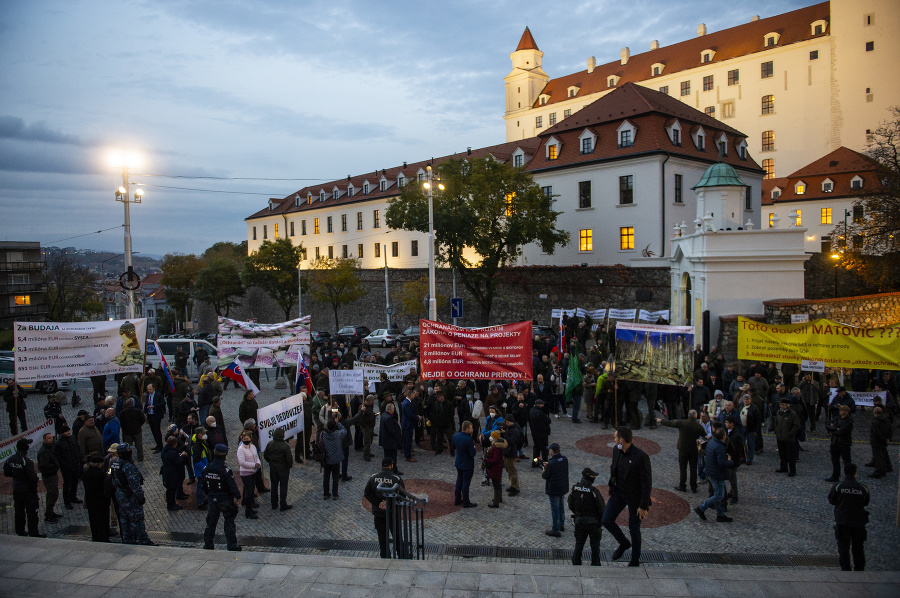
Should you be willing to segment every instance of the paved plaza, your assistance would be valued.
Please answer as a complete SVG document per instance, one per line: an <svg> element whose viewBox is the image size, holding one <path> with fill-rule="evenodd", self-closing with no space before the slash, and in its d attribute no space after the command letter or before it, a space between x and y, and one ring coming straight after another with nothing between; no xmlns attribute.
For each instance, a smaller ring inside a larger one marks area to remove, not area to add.
<svg viewBox="0 0 900 598"><path fill-rule="evenodd" d="M658 563L691 562L658 555L731 555L729 562L763 564L766 556L775 564L835 568L836 560L831 508L826 502L831 468L826 437L813 437L805 444L795 479L774 472L778 465L773 436L765 438L765 451L752 466L739 469L740 502L728 508L735 522L727 524L699 520L691 510L706 496L703 485L698 495L677 492L676 430L663 427L636 431L636 444L651 453L654 486L653 505L643 527L643 545L649 569L662 568ZM463 510L452 505L452 486L456 474L451 457L419 449L416 463L401 461L400 466L411 490L429 493L425 538L428 545L485 547L480 551L430 551L426 556L430 561L564 564L573 541L570 529L559 540L543 534L550 526L550 510L540 475L527 458L519 462L522 494L505 498L500 509L486 509L490 490L473 481L472 498L480 507ZM379 449L374 462L366 463L359 452L351 451L349 472L353 481L341 482L340 501L322 501L322 476L317 463L294 465L289 487L290 512L272 511L264 495L258 520L237 519L238 538L251 551L369 557L376 537L371 518L361 498L366 477L378 470ZM158 457L148 451L141 468L148 497L145 509L148 531L172 533L150 535L167 546L200 547L206 512L195 510L193 485L185 488L192 499L179 502L186 509L170 513L165 507ZM870 570L900 571L896 519L898 470L879 481L866 478L862 466L862 481L871 489L871 521L868 527L867 564ZM605 483L610 463L611 431L592 423L573 424L569 418L553 419L552 441L558 442L570 460L570 484L584 466L602 472L597 485ZM87 539L87 512L78 505L71 512L58 504L62 519L58 524L41 523L41 530L54 538ZM228 438L236 446L238 404L242 390L228 389L222 401ZM13 534L10 481L0 477L0 533ZM36 393L29 398L28 420L31 427L40 423L44 396ZM284 395L263 377L260 407ZM853 444L853 461L862 465L871 458L867 442ZM284 540L347 540L326 553L328 546L305 546ZM869 413L857 416L856 440L867 440ZM616 548L606 532L600 546L607 553ZM532 549L506 556L495 548ZM79 383L79 395L90 397L88 383ZM66 404L62 412L71 421L76 410ZM145 429L144 447L153 448L151 434ZM237 470L233 448L227 462ZM727 562L714 558L695 562ZM140 554L164 555L158 550Z"/></svg>

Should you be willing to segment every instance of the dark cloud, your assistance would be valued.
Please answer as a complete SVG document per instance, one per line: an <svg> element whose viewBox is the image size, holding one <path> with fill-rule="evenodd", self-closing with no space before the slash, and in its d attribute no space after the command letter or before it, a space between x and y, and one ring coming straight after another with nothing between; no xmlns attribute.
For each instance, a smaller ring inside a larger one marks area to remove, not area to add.
<svg viewBox="0 0 900 598"><path fill-rule="evenodd" d="M26 126L24 119L11 116L0 116L0 138L47 143L71 145L82 147L94 146L95 142L87 142L73 135L65 134L49 128L46 122L40 121Z"/></svg>

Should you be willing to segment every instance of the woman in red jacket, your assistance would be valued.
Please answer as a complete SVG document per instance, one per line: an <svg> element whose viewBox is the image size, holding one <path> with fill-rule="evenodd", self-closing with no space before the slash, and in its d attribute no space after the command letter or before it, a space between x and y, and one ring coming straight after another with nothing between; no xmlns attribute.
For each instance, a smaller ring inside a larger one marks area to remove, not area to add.
<svg viewBox="0 0 900 598"><path fill-rule="evenodd" d="M493 487L493 502L489 503L488 507L497 509L502 501L502 475L504 468L503 452L507 445L506 441L502 439L498 430L491 432L491 446L486 450L483 461L487 477L490 481Z"/></svg>

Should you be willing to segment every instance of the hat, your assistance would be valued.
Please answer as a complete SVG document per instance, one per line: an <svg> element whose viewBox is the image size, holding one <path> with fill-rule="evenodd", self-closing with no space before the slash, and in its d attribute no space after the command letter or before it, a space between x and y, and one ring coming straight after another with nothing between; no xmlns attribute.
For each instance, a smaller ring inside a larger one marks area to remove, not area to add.
<svg viewBox="0 0 900 598"><path fill-rule="evenodd" d="M560 450L560 446L559 444L554 442L548 447L550 451L551 450L555 452L559 452Z"/></svg>
<svg viewBox="0 0 900 598"><path fill-rule="evenodd" d="M724 393L720 390L716 390L714 394L714 396L724 396Z"/></svg>
<svg viewBox="0 0 900 598"><path fill-rule="evenodd" d="M87 411L82 409L83 410L79 410L77 414L78 417L91 415Z"/></svg>
<svg viewBox="0 0 900 598"><path fill-rule="evenodd" d="M104 460L102 456L94 454L90 456L89 461L89 462L94 463L103 463Z"/></svg>
<svg viewBox="0 0 900 598"><path fill-rule="evenodd" d="M68 431L71 431L71 428L67 425L63 425L60 430L60 433L64 433Z"/></svg>
<svg viewBox="0 0 900 598"><path fill-rule="evenodd" d="M119 445L118 443L115 443L111 444L107 451L107 452L111 454L115 454L119 451L117 451Z"/></svg>
<svg viewBox="0 0 900 598"><path fill-rule="evenodd" d="M545 401L544 400L539 398L535 401L535 405L544 405L545 403Z"/></svg>
<svg viewBox="0 0 900 598"><path fill-rule="evenodd" d="M215 453L226 454L227 454L228 450L228 446L225 444L216 444L214 448Z"/></svg>
<svg viewBox="0 0 900 598"><path fill-rule="evenodd" d="M167 429L167 433L170 433L178 429L178 426L177 425L173 423Z"/></svg>
<svg viewBox="0 0 900 598"><path fill-rule="evenodd" d="M783 397L779 400L779 404L790 404L791 400L787 397Z"/></svg>
<svg viewBox="0 0 900 598"><path fill-rule="evenodd" d="M500 432L496 430L492 431L490 435L493 440L496 440L501 438L502 436Z"/></svg>
<svg viewBox="0 0 900 598"><path fill-rule="evenodd" d="M199 426L194 429L195 434L197 435L201 435L206 433L207 431L203 426Z"/></svg>
<svg viewBox="0 0 900 598"><path fill-rule="evenodd" d="M750 390L750 386L749 384L745 384L740 387L741 392L742 391L745 391Z"/></svg>
<svg viewBox="0 0 900 598"><path fill-rule="evenodd" d="M22 438L17 441L16 446L16 450L24 452L28 450L33 441L28 438Z"/></svg>
<svg viewBox="0 0 900 598"><path fill-rule="evenodd" d="M154 374L155 372L156 371L152 368L151 367L148 371L148 374Z"/></svg>
<svg viewBox="0 0 900 598"><path fill-rule="evenodd" d="M130 444L126 443L121 443L117 445L116 452L120 454L123 453L127 452L132 450L132 446Z"/></svg>
<svg viewBox="0 0 900 598"><path fill-rule="evenodd" d="M846 392L846 388L843 386L839 386L837 390L837 392Z"/></svg>
<svg viewBox="0 0 900 598"><path fill-rule="evenodd" d="M582 476L584 477L588 477L595 478L599 475L598 473L589 468L584 468L582 472Z"/></svg>

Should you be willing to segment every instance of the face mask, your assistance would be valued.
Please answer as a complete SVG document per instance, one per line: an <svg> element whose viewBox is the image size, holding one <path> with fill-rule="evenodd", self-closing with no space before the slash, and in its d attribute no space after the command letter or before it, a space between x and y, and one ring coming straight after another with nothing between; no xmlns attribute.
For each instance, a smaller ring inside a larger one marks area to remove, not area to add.
<svg viewBox="0 0 900 598"><path fill-rule="evenodd" d="M208 438L207 435L205 435L201 437L202 440L206 440Z"/></svg>
<svg viewBox="0 0 900 598"><path fill-rule="evenodd" d="M244 440L243 443L245 445L250 445L251 443L252 442L248 440Z"/></svg>
<svg viewBox="0 0 900 598"><path fill-rule="evenodd" d="M428 388L428 394L430 395L434 395L434 388Z"/></svg>
<svg viewBox="0 0 900 598"><path fill-rule="evenodd" d="M474 395L468 394L466 395L467 399L472 399Z"/></svg>
<svg viewBox="0 0 900 598"><path fill-rule="evenodd" d="M215 428L216 426L216 422L215 422L208 424L211 428Z"/></svg>

